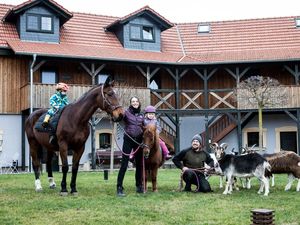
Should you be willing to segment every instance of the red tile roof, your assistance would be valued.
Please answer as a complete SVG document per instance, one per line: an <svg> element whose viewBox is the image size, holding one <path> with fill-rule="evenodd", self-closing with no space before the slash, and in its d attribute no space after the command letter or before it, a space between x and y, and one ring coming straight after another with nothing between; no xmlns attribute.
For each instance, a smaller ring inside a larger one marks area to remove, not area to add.
<svg viewBox="0 0 300 225"><path fill-rule="evenodd" d="M167 29L174 26L175 25L161 15L159 14L147 5L143 7L123 17L118 19L112 23L107 26L106 29L107 29L115 25L116 24L121 23L127 21L131 18L133 17L141 14L148 11L154 15L164 23L164 28L163 30Z"/></svg>
<svg viewBox="0 0 300 225"><path fill-rule="evenodd" d="M55 44L20 41L15 25L5 22L0 22L0 47L5 47L10 48L17 54L31 54L36 53L42 55L62 57L88 58L145 62L166 63L200 64L213 63L229 63L239 62L300 60L300 28L296 28L295 23L295 17L286 17L244 20L213 22L209 23L211 27L211 32L207 34L197 34L198 23L180 23L169 29L162 32L161 40L162 52L155 52L132 50L124 49L114 33L105 31L104 28L121 19L116 17L96 15L80 13L73 13L73 17L62 26L60 44ZM0 17L1 19L12 6L0 4ZM122 19L127 18L129 15L121 18Z"/></svg>

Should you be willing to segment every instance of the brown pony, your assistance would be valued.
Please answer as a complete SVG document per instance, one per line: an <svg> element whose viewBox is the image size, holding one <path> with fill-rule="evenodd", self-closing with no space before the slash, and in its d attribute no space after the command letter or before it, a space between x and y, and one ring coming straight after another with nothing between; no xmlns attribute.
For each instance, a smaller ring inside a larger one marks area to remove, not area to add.
<svg viewBox="0 0 300 225"><path fill-rule="evenodd" d="M146 192L147 188L147 180L151 175L152 184L152 188L153 192L157 192L157 178L158 168L162 165L164 161L161 150L160 151L159 136L155 124L149 124L144 127L143 138L143 151L145 158L145 182L144 186Z"/></svg>
<svg viewBox="0 0 300 225"><path fill-rule="evenodd" d="M56 134L57 138L57 145L49 144L49 136L47 133L39 132L34 128L36 122L48 109L41 109L33 112L26 121L25 128L30 148L30 152L32 159L32 164L35 176L35 190L41 192L42 188L40 180L40 171L42 150L43 148L47 149L47 160L46 165L50 187L50 188L54 188L56 185L53 178L51 161L53 156L56 151L59 151L62 163L62 171L63 175L61 183L61 195L68 195L66 179L68 170L69 169L67 155L68 150L73 150L72 170L72 174L70 186L72 194L77 194L76 181L79 164L80 159L84 151L85 144L90 132L89 121L95 111L99 108L105 111L111 116L113 121L120 121L123 117L124 111L120 104L113 88L113 82L110 82L108 78L105 84L96 86L87 92L75 102L68 105L64 108L57 126Z"/></svg>

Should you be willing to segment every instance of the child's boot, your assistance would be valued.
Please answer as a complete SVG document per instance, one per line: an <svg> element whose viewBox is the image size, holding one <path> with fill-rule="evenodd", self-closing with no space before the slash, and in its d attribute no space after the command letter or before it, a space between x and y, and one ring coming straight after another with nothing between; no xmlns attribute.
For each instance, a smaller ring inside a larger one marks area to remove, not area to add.
<svg viewBox="0 0 300 225"><path fill-rule="evenodd" d="M42 125L45 129L48 125L50 117L50 115L46 114L46 115L42 124Z"/></svg>

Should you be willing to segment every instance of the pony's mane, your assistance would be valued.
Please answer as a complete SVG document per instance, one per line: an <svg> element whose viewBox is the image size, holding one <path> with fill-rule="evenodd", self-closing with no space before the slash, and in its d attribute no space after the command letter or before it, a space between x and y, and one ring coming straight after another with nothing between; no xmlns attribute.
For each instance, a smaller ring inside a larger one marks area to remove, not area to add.
<svg viewBox="0 0 300 225"><path fill-rule="evenodd" d="M145 131L148 131L152 133L156 132L156 128L157 129L155 124L149 123L151 124L146 125L145 127Z"/></svg>

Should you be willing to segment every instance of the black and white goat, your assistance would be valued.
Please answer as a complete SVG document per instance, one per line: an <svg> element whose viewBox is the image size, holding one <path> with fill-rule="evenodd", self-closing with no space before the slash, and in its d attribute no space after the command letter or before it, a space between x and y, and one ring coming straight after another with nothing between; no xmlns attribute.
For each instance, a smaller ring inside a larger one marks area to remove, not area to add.
<svg viewBox="0 0 300 225"><path fill-rule="evenodd" d="M298 183L296 189L296 191L300 191L300 156L295 153L291 151L282 151L272 154L264 154L263 157L265 157L270 164L271 166L271 174L267 172L267 176L269 176L275 174L281 174L285 173L288 174L288 183L285 187L285 191L286 191L290 190L293 182L296 177L298 179Z"/></svg>
<svg viewBox="0 0 300 225"><path fill-rule="evenodd" d="M225 154L225 151L222 151L222 149L218 149L215 153L219 163L219 168L216 168L216 172L222 173L226 177L227 181L225 189L223 194L231 194L232 191L233 177L251 177L255 176L261 181L261 185L258 192L259 194L263 192L263 188L265 188L264 196L268 196L269 192L269 180L265 176L265 170L271 171L271 167L267 160L257 153L255 153L244 155L240 155L238 156L230 154Z"/></svg>

